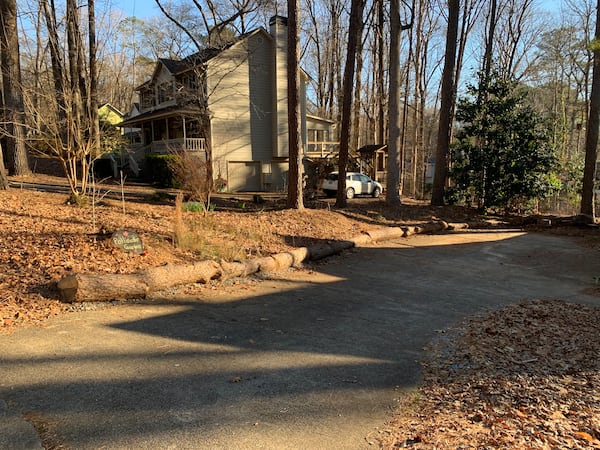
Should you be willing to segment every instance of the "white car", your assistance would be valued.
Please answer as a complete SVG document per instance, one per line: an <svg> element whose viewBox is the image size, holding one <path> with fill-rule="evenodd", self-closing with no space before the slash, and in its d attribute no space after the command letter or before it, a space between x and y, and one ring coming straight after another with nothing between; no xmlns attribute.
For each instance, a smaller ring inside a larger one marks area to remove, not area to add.
<svg viewBox="0 0 600 450"><path fill-rule="evenodd" d="M375 198L379 197L383 190L383 186L378 182L371 179L371 178L364 174L353 172L346 172L346 198L350 199L355 197L355 195L370 195ZM322 189L325 194L330 197L335 196L338 188L338 172L332 172L323 181Z"/></svg>

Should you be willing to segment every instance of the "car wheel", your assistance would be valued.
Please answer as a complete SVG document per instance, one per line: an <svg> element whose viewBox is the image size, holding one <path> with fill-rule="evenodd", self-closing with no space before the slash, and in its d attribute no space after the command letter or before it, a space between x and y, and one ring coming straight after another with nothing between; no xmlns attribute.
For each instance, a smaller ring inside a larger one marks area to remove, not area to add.
<svg viewBox="0 0 600 450"><path fill-rule="evenodd" d="M375 187L372 193L372 197L374 198L378 198L381 193L379 187Z"/></svg>
<svg viewBox="0 0 600 450"><path fill-rule="evenodd" d="M354 198L355 194L355 190L352 188L347 188L346 193L346 198L348 199L350 199Z"/></svg>
<svg viewBox="0 0 600 450"><path fill-rule="evenodd" d="M326 196L331 198L335 196L335 191L329 190L325 190L323 191Z"/></svg>

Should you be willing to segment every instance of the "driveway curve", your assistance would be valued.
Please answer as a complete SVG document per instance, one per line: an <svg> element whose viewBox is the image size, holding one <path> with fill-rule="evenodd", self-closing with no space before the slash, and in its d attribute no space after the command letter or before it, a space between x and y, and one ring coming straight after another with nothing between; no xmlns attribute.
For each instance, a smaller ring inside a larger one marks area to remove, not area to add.
<svg viewBox="0 0 600 450"><path fill-rule="evenodd" d="M26 418L44 429L67 449L175 448L180 449L370 449L369 441L385 422L398 398L418 385L423 346L442 330L468 315L528 299L558 299L599 305L600 298L589 294L594 292L594 278L600 275L599 251L578 245L577 239L514 231L466 232L406 238L352 250L306 269L290 271L256 283L246 281L236 285L202 289L200 295L188 296L183 289L170 293L169 298L74 313L48 322L44 328L28 328L0 338L0 416ZM8 426L0 427L0 448L36 448L37 443L25 440L22 426Z"/></svg>

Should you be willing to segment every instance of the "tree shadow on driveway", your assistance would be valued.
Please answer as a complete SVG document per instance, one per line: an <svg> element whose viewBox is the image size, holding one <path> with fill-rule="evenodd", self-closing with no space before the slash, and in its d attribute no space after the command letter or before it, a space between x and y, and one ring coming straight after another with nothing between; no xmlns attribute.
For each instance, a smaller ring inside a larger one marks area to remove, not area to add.
<svg viewBox="0 0 600 450"><path fill-rule="evenodd" d="M558 298L599 304L598 299L580 294L600 271L600 264L591 249L578 248L572 240L539 235L482 233L477 236L424 236L348 252L308 271L293 272L260 283L254 293L228 299L168 300L77 314L72 320L66 318L47 330L28 330L0 339L6 351L0 358L0 395L23 411L34 410L57 422L57 433L73 448L177 447L182 448L361 448L368 445L363 437L382 422L398 391L417 385L422 347L440 331L470 314L531 298Z"/></svg>

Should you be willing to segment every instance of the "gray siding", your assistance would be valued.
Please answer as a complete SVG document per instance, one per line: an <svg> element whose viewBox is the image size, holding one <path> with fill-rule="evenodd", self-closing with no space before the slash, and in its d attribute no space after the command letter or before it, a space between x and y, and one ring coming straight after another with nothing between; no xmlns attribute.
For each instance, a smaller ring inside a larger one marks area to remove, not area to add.
<svg viewBox="0 0 600 450"><path fill-rule="evenodd" d="M247 41L242 41L211 60L208 69L208 97L209 109L212 115L211 123L213 158L217 165L222 160L252 161L248 76L249 71L248 62Z"/></svg>
<svg viewBox="0 0 600 450"><path fill-rule="evenodd" d="M271 160L273 153L273 91L272 87L273 79L271 65L273 49L273 40L265 33L260 33L249 38L249 100L251 139L254 160L267 161Z"/></svg>

